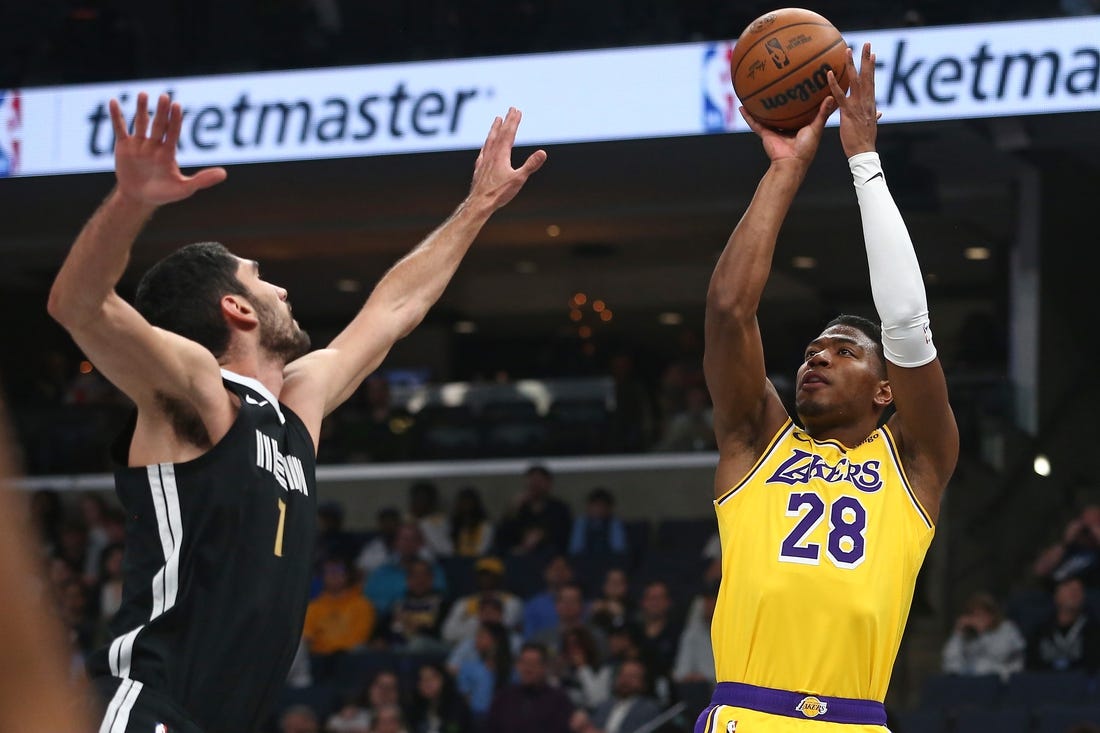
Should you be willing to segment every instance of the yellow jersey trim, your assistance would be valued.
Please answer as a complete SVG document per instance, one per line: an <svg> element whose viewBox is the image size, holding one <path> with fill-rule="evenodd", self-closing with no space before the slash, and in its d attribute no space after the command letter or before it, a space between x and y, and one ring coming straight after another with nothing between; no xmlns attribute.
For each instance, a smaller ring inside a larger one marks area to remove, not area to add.
<svg viewBox="0 0 1100 733"><path fill-rule="evenodd" d="M742 488L751 480L760 467L769 457L783 437L793 428L793 421L789 416L781 427L773 437L763 452L743 479L723 495L715 500L715 505L720 505Z"/></svg>
<svg viewBox="0 0 1100 733"><path fill-rule="evenodd" d="M892 459L900 477L903 485L912 503L926 525L930 529L934 529L934 523L916 495L909 480L901 460L899 452L897 448L895 439L887 426L884 425L880 428L884 436Z"/></svg>

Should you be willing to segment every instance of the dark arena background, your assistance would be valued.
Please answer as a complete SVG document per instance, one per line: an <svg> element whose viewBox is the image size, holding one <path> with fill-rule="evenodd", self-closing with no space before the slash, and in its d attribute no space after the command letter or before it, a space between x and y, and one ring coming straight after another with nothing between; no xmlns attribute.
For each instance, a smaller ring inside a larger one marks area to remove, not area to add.
<svg viewBox="0 0 1100 733"><path fill-rule="evenodd" d="M70 635L73 673L100 643L117 601L120 512L112 490L110 447L130 408L46 314L47 290L76 233L113 185L108 99L118 96L129 115L138 91L169 92L186 107L180 164L227 166L227 182L159 212L139 239L119 291L129 299L141 271L180 244L214 239L262 265L265 278L288 289L296 318L322 346L352 317L384 270L448 215L467 192L474 157L492 118L514 104L525 112L514 161L541 146L550 158L517 199L491 220L429 317L326 423L320 456L316 594L336 563L368 600L359 628L333 647L305 641L268 731L477 731L493 691L466 674L453 649L476 636L477 620L458 618L493 583L514 636L556 643L549 673L579 711L598 707L624 659L641 658L657 715L644 730L690 731L714 684L704 659L715 580L714 443L702 366L704 302L710 273L768 161L739 116L723 60L742 28L770 7L757 2L427 2L307 0L141 3L124 0L6 1L0 26L0 312L4 313L0 373L24 477L17 485L34 512L44 577ZM1096 330L1100 167L1100 5L1094 0L952 3L935 0L837 1L808 4L834 22L852 46L870 40L878 55L879 151L924 271L935 335L961 433L963 450L923 569L886 701L894 733L1100 731L1100 484L1091 457L1100 392ZM805 344L838 312L874 316L858 209L836 130L831 127L783 229L759 315L769 375L787 402ZM423 545L436 589L412 611L372 576L397 541ZM434 728L425 712L422 668L438 661L473 708L471 720ZM567 512L559 531L532 539L517 522L517 497L541 479ZM580 586L580 640L539 632L539 614L574 614L555 592L570 578ZM1086 619L1081 646L1056 656L1041 642L1053 619L1071 611ZM475 502L479 498L494 539L456 551L450 528ZM985 614L998 638L976 652L966 629L973 614Z"/></svg>

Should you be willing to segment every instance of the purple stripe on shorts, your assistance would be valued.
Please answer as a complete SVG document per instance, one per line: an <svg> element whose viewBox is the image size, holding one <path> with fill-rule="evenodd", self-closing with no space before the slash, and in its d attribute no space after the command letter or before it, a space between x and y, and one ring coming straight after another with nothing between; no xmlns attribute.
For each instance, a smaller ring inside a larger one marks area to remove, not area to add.
<svg viewBox="0 0 1100 733"><path fill-rule="evenodd" d="M799 719L813 719L833 723L884 726L887 721L886 712L882 703L874 700L851 699L809 694L769 688L734 682L723 682L718 684L713 694L711 703L696 722L695 733L708 733L706 726L708 715L717 705L745 708L769 714L778 715Z"/></svg>

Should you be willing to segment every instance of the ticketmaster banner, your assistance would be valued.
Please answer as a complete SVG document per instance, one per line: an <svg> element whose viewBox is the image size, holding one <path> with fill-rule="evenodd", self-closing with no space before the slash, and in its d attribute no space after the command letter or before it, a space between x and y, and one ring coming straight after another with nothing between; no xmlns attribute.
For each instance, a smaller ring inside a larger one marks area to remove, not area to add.
<svg viewBox="0 0 1100 733"><path fill-rule="evenodd" d="M342 68L126 82L0 91L0 175L28 176L111 170L113 135L107 111L108 99L118 98L130 115L138 91L169 94L186 109L179 158L187 166L345 157L479 148L493 117L516 105L525 112L518 143L525 146L745 131L729 81L728 60L733 44L726 42ZM853 48L869 40L877 55L876 84L884 123L1100 110L1100 16L1027 22L846 33Z"/></svg>

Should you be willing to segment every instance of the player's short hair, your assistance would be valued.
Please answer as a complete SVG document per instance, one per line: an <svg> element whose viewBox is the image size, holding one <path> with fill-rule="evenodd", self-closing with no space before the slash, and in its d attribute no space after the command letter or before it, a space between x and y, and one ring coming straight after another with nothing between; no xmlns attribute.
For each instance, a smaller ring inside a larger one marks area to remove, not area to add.
<svg viewBox="0 0 1100 733"><path fill-rule="evenodd" d="M533 474L538 474L551 481L553 477L551 472L544 464L534 464L529 466L525 472L525 476L529 476Z"/></svg>
<svg viewBox="0 0 1100 733"><path fill-rule="evenodd" d="M520 649L520 654L528 651L532 651L538 654L541 658L541 662L545 664L549 658L549 654L547 646L541 643L532 641L524 642Z"/></svg>
<svg viewBox="0 0 1100 733"><path fill-rule="evenodd" d="M220 301L227 294L248 296L248 289L237 277L239 262L221 243L203 242L185 246L156 263L141 277L135 295L134 306L149 323L199 343L217 357L221 357L229 347L230 330L221 312Z"/></svg>
<svg viewBox="0 0 1100 733"><path fill-rule="evenodd" d="M840 314L825 325L825 330L834 326L846 326L859 331L868 337L875 345L875 350L884 373L886 368L886 362L883 350L881 336L881 326L868 318L852 314Z"/></svg>
<svg viewBox="0 0 1100 733"><path fill-rule="evenodd" d="M587 499L588 503L601 502L613 507L615 503L614 495L605 487L597 487L588 493Z"/></svg>

